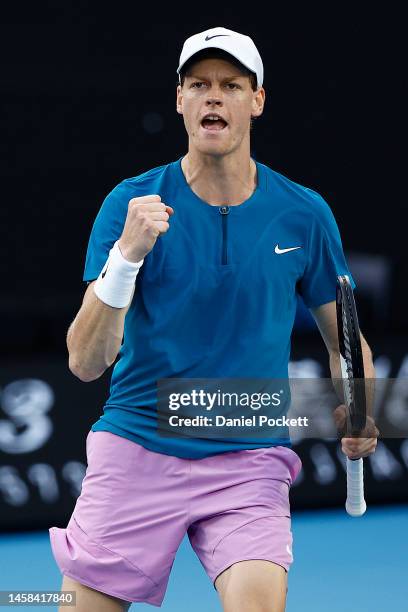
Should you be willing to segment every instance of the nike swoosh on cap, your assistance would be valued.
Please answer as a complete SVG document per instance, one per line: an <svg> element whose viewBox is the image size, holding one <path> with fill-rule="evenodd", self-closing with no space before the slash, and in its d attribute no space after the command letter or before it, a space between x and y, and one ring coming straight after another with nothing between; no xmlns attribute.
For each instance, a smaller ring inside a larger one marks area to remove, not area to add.
<svg viewBox="0 0 408 612"><path fill-rule="evenodd" d="M292 247L283 249L280 249L278 243L275 247L275 253L278 254L282 254L295 250L302 248L301 246Z"/></svg>
<svg viewBox="0 0 408 612"><path fill-rule="evenodd" d="M217 35L209 36L208 35L205 37L205 41L208 41L216 37L224 36L228 36L230 35L226 35L220 34L221 35Z"/></svg>

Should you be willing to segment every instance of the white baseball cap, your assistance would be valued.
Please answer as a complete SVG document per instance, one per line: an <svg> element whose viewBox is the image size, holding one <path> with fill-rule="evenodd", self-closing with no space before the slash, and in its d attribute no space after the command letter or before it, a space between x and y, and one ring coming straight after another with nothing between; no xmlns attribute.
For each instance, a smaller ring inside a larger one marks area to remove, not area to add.
<svg viewBox="0 0 408 612"><path fill-rule="evenodd" d="M258 88L262 86L264 73L262 60L258 51L253 41L250 37L222 27L215 27L189 37L184 43L180 57L179 65L177 72L180 76L180 72L185 63L195 54L205 49L215 48L223 50L235 58L250 71L256 74Z"/></svg>

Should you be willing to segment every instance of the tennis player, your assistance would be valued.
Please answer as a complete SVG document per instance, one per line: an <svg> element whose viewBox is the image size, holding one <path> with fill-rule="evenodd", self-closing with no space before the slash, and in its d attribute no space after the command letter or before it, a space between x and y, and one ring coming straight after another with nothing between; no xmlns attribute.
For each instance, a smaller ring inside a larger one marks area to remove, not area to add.
<svg viewBox="0 0 408 612"><path fill-rule="evenodd" d="M87 469L81 491L67 529L50 528L52 550L63 576L62 590L77 591L76 611L125 611L133 601L161 606L177 549L186 534L220 597L225 612L282 612L285 608L288 571L293 560L289 491L301 468L301 461L290 445L289 437L274 439L213 439L158 436L156 425L156 382L163 378L287 378L291 336L298 292L315 317L328 350L333 375L339 378L335 300L336 274L349 274L336 223L327 203L318 193L297 183L250 157L251 122L262 114L265 101L262 60L252 38L218 26L186 39L178 66L177 111L182 116L188 137L188 152L182 158L121 182L105 199L92 228L83 277L88 284L82 305L68 332L69 369L85 383L97 379L118 359L112 373L110 393L100 418L87 434ZM374 453L376 437L342 440L343 452L352 459ZM373 378L371 351L362 337L366 375Z"/></svg>

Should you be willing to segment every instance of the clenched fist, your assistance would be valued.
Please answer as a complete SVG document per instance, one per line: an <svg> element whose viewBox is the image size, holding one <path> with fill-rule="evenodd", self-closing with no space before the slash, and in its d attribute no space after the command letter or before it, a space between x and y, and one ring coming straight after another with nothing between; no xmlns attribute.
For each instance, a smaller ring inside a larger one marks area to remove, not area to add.
<svg viewBox="0 0 408 612"><path fill-rule="evenodd" d="M347 437L347 407L343 404L336 408L333 414L334 419L338 432L341 437L342 451L349 459L354 460L365 457L374 453L377 445L377 439L380 433L372 417L367 415L366 427L361 433L359 437Z"/></svg>
<svg viewBox="0 0 408 612"><path fill-rule="evenodd" d="M168 231L169 227L168 221L170 216L174 214L174 210L162 202L160 195L149 195L140 197L132 198L129 202L127 216L122 234L118 242L120 250L124 258L131 262L137 263L144 258L152 249L158 237Z"/></svg>

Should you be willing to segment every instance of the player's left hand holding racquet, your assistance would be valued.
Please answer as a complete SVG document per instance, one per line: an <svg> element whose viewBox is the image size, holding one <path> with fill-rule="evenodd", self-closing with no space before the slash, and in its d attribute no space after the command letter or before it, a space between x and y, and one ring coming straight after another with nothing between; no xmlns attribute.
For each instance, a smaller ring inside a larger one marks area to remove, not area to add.
<svg viewBox="0 0 408 612"><path fill-rule="evenodd" d="M342 450L347 456L347 491L346 510L352 516L360 516L365 513L363 458L375 451L379 433L369 412L372 406L372 389L367 388L367 382L362 345L362 338L359 327L356 306L350 281L347 275L337 277L336 305L340 367L342 377L344 394L346 405L339 406L335 412L334 416L337 427L342 438ZM370 356L368 356L369 371L373 369Z"/></svg>
<svg viewBox="0 0 408 612"><path fill-rule="evenodd" d="M367 457L375 451L377 444L377 439L379 435L379 431L375 425L373 418L370 416L366 416L366 428L361 432L360 437L342 437L341 441L343 454L344 453L349 459L354 460ZM342 436L346 432L347 416L347 407L343 404L336 408L333 414L338 431Z"/></svg>

